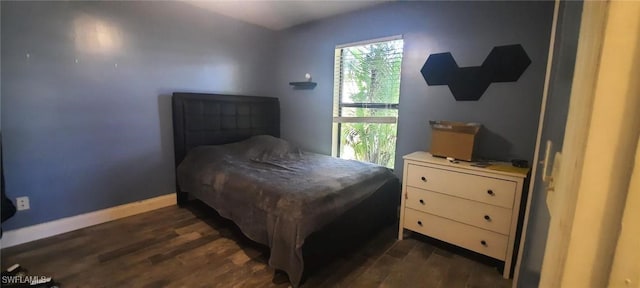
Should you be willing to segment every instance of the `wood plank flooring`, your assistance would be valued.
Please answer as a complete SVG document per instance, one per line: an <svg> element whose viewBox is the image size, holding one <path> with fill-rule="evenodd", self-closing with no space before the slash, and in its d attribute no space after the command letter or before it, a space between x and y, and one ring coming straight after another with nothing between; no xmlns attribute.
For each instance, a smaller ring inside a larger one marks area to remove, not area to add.
<svg viewBox="0 0 640 288"><path fill-rule="evenodd" d="M185 208L169 207L1 250L2 269L19 262L32 275L49 275L65 287L289 287L288 282L277 281L283 278L267 265L268 249L245 238L234 225L216 215L210 208L196 202ZM389 227L373 237L348 255L343 255L310 273L302 287L492 287L506 288L511 287L510 280L504 280L496 268L479 262L471 257L450 253L448 249L435 247L433 241L411 237L402 241L396 241L395 227Z"/></svg>

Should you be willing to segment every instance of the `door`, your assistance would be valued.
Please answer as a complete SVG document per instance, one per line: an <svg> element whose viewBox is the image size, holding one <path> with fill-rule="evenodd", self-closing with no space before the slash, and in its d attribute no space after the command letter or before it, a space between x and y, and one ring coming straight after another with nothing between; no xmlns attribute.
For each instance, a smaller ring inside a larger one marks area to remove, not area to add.
<svg viewBox="0 0 640 288"><path fill-rule="evenodd" d="M640 142L638 142L636 150L635 161L635 165L629 187L622 223L621 231L617 246L609 281L609 287L640 287L640 248L640 225L637 224L637 220L640 219Z"/></svg>
<svg viewBox="0 0 640 288"><path fill-rule="evenodd" d="M618 1L602 2L588 1L584 3L571 96L562 152L562 161L559 166L553 189L549 196L550 222L539 287L606 287L611 269L633 166L640 127L640 83L636 81L640 76L640 2L628 1Z"/></svg>
<svg viewBox="0 0 640 288"><path fill-rule="evenodd" d="M557 17L554 41L551 45L553 49L551 70L548 77L549 85L543 116L541 133L539 137L541 141L537 161L533 161L535 166L546 159L545 155L549 156L546 161L550 164L554 162L556 153L562 150L571 92L571 84L573 79L582 9L582 2L575 1L564 1L557 4ZM550 218L546 203L547 187L543 180L543 174L551 174L550 170L543 173L542 164L536 168L537 173L533 173L534 188L530 194L529 220L526 228L524 245L520 259L520 269L514 277L514 282L518 283L518 287L538 287Z"/></svg>

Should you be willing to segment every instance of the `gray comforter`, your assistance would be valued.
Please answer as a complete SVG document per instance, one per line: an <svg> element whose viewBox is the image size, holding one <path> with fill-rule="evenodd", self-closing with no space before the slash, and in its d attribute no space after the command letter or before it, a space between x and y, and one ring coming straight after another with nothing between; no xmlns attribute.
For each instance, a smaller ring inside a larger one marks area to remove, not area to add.
<svg viewBox="0 0 640 288"><path fill-rule="evenodd" d="M244 141L220 146L204 146L193 149L178 167L178 185L183 192L188 192L217 210L221 215L234 221L246 236L255 241L267 245L271 249L269 265L288 273L291 284L299 286L303 270L302 247L307 236L320 229L369 196L388 181L396 178L388 168L356 161L338 159L325 155L303 152L283 140L269 136L256 136Z"/></svg>

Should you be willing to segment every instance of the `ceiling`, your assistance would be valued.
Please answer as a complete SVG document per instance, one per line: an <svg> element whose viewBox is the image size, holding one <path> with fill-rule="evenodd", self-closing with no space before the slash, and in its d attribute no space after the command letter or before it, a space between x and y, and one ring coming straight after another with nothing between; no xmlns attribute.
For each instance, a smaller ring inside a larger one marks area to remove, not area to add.
<svg viewBox="0 0 640 288"><path fill-rule="evenodd" d="M282 30L300 24L363 8L385 2L392 0L286 0L216 0L202 1L184 0L188 3L197 7L240 20L262 26L272 30Z"/></svg>

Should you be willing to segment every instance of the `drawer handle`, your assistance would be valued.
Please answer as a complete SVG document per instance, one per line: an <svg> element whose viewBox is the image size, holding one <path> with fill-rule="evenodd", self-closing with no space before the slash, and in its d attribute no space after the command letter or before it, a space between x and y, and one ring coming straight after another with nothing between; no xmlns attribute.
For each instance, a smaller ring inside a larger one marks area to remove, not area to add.
<svg viewBox="0 0 640 288"><path fill-rule="evenodd" d="M421 179L423 182L427 182L427 181L426 177L422 176Z"/></svg>
<svg viewBox="0 0 640 288"><path fill-rule="evenodd" d="M491 221L491 217L488 215L484 215L484 219L488 221Z"/></svg>
<svg viewBox="0 0 640 288"><path fill-rule="evenodd" d="M495 192L494 194L493 190L489 189L488 191L487 189L487 194L489 194L491 196L495 196Z"/></svg>
<svg viewBox="0 0 640 288"><path fill-rule="evenodd" d="M423 226L422 222L421 221L417 221L417 223L419 226Z"/></svg>
<svg viewBox="0 0 640 288"><path fill-rule="evenodd" d="M486 241L484 240L482 240L480 241L481 245L482 245L486 247L488 246Z"/></svg>
<svg viewBox="0 0 640 288"><path fill-rule="evenodd" d="M423 205L425 205L425 201L422 199L420 199L419 202Z"/></svg>

